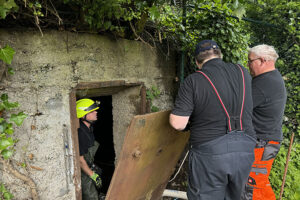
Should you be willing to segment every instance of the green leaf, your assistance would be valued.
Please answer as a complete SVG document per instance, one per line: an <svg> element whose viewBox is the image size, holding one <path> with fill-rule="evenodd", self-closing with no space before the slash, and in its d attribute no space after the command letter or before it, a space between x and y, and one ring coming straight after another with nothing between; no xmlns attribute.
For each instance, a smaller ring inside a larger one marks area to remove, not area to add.
<svg viewBox="0 0 300 200"><path fill-rule="evenodd" d="M155 106L152 106L151 108L151 112L158 112L159 110L159 108Z"/></svg>
<svg viewBox="0 0 300 200"><path fill-rule="evenodd" d="M18 7L14 1L15 0L5 0L7 1L3 3L3 7L9 9L17 8Z"/></svg>
<svg viewBox="0 0 300 200"><path fill-rule="evenodd" d="M0 18L3 19L6 17L7 13L9 10L2 7L0 7Z"/></svg>
<svg viewBox="0 0 300 200"><path fill-rule="evenodd" d="M0 111L4 110L5 108L4 104L2 103L0 103Z"/></svg>
<svg viewBox="0 0 300 200"><path fill-rule="evenodd" d="M9 67L8 68L8 72L10 75L14 75L15 72L14 72L13 68Z"/></svg>
<svg viewBox="0 0 300 200"><path fill-rule="evenodd" d="M4 128L2 124L0 124L0 133L3 133L4 132Z"/></svg>
<svg viewBox="0 0 300 200"><path fill-rule="evenodd" d="M7 128L3 131L6 133L10 135L14 133L13 125L14 124L10 123L8 125L7 123Z"/></svg>
<svg viewBox="0 0 300 200"><path fill-rule="evenodd" d="M6 94L2 94L1 97L2 102L3 101L7 101L8 99L8 95Z"/></svg>
<svg viewBox="0 0 300 200"><path fill-rule="evenodd" d="M9 137L10 138L6 138L0 139L0 150L3 150L10 146L12 146L14 143L13 139Z"/></svg>
<svg viewBox="0 0 300 200"><path fill-rule="evenodd" d="M4 193L2 192L6 191L3 183L1 183L0 188L0 193Z"/></svg>
<svg viewBox="0 0 300 200"><path fill-rule="evenodd" d="M155 6L151 6L153 7L149 8L149 13L151 20L153 20L154 22L154 20L159 18L160 17L160 13L158 8Z"/></svg>
<svg viewBox="0 0 300 200"><path fill-rule="evenodd" d="M4 199L6 200L10 200L14 197L13 196L11 193L7 192L3 194Z"/></svg>
<svg viewBox="0 0 300 200"><path fill-rule="evenodd" d="M6 159L10 158L13 154L13 150L11 149L8 150L6 149L1 152L1 153L4 159Z"/></svg>
<svg viewBox="0 0 300 200"><path fill-rule="evenodd" d="M239 2L240 1L236 0L235 1L233 4L233 6L235 9L238 8L239 4Z"/></svg>
<svg viewBox="0 0 300 200"><path fill-rule="evenodd" d="M243 19L242 18L246 12L246 11L245 7L241 6L239 6L235 11L234 9L234 13L239 19Z"/></svg>
<svg viewBox="0 0 300 200"><path fill-rule="evenodd" d="M10 110L14 108L15 108L19 107L19 103L17 102L12 102L4 101L3 104L5 109Z"/></svg>
<svg viewBox="0 0 300 200"><path fill-rule="evenodd" d="M10 46L6 45L7 46L1 49L0 50L0 59L4 61L5 63L10 64L11 64L13 57L13 56L15 53L14 48L13 50Z"/></svg>
<svg viewBox="0 0 300 200"><path fill-rule="evenodd" d="M10 121L15 122L16 125L18 126L22 125L22 124L24 120L27 116L24 112L20 112L17 114L12 114L10 118Z"/></svg>
<svg viewBox="0 0 300 200"><path fill-rule="evenodd" d="M6 129L8 124L4 121L4 122L0 124L0 133L3 133Z"/></svg>
<svg viewBox="0 0 300 200"><path fill-rule="evenodd" d="M21 163L21 165L24 169L26 167L26 163Z"/></svg>
<svg viewBox="0 0 300 200"><path fill-rule="evenodd" d="M106 21L104 24L104 28L107 29L109 29L110 28L112 24L111 25L111 21Z"/></svg>
<svg viewBox="0 0 300 200"><path fill-rule="evenodd" d="M7 15L7 13L12 12L10 11L14 11L18 9L18 7L14 1L15 0L4 0L6 1L0 0L0 18L4 19Z"/></svg>

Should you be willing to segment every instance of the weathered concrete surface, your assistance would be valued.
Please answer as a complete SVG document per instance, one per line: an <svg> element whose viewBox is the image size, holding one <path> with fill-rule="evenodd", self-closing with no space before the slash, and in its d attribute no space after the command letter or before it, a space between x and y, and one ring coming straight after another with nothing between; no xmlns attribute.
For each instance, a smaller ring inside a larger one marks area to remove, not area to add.
<svg viewBox="0 0 300 200"><path fill-rule="evenodd" d="M16 51L11 67L15 69L15 75L5 78L0 85L3 89L0 93L8 93L10 101L17 101L21 104L20 109L29 115L22 126L17 128L14 135L20 140L16 146L17 151L13 158L17 162L26 162L30 165L42 168L41 171L30 168L26 171L15 163L15 167L22 172L31 176L36 183L40 199L50 200L66 200L75 199L75 187L73 181L74 170L72 144L71 136L69 94L72 89L80 82L123 80L130 82L144 82L146 87L158 86L163 95L153 103L162 110L171 108L172 102L173 79L175 75L175 63L171 60L167 61L156 52L140 42L116 39L92 34L83 34L66 32L50 31L45 31L43 38L37 30L0 30L0 46L9 45ZM132 117L138 113L136 98L139 94L139 87L133 87L113 95L114 135L115 152L119 154L125 133ZM0 182L5 182L9 190L15 195L15 199L28 199L30 196L28 187L24 187L23 183L4 171L0 164ZM33 160L28 159L29 154L33 154Z"/></svg>

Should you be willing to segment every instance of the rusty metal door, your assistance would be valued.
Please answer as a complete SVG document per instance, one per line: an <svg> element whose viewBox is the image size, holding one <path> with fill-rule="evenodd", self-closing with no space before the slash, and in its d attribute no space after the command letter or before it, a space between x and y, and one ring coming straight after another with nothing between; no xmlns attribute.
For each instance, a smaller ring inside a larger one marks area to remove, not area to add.
<svg viewBox="0 0 300 200"><path fill-rule="evenodd" d="M127 131L120 156L105 200L155 200L160 199L170 177L174 171L177 162L188 140L189 136L189 132L179 132L173 129L169 124L169 117L170 111L165 111L143 115L139 115L134 117Z"/></svg>

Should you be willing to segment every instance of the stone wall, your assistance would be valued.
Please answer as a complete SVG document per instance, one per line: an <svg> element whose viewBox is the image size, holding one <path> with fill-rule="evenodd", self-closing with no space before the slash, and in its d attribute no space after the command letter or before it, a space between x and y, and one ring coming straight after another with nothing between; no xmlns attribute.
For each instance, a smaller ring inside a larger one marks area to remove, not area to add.
<svg viewBox="0 0 300 200"><path fill-rule="evenodd" d="M94 34L51 31L45 31L43 38L37 30L0 30L0 46L10 45L16 52L11 66L15 71L14 75L6 77L0 84L2 93L8 93L10 101L17 101L21 104L20 109L29 115L21 127L17 127L14 136L19 139L13 159L14 166L22 172L32 177L37 186L40 199L47 200L67 200L76 199L75 189L73 177L74 173L74 153L71 148L76 144L72 144L72 138L70 118L70 93L77 84L83 82L97 82L119 80L123 80L127 82L143 82L147 88L156 85L163 94L154 103L162 110L170 109L172 104L173 82L175 75L175 60L167 60L158 52L139 42L113 38ZM113 95L113 103L117 106L122 98L125 106L114 111L114 119L116 126L114 131L117 135L114 141L116 152L120 152L123 138L131 118L136 112L128 99L132 93L136 93L136 88L125 90ZM29 188L24 183L2 170L2 166L0 164L0 182L4 182L9 190L13 193L16 199L26 199L30 197ZM25 170L17 163L23 163L43 169L37 170L29 167ZM29 159L29 154L33 154L33 159Z"/></svg>

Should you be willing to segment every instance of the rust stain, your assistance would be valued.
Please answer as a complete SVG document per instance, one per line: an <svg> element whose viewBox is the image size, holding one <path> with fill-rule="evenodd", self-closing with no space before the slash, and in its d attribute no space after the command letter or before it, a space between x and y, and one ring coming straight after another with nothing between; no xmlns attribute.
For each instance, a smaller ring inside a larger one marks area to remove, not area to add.
<svg viewBox="0 0 300 200"><path fill-rule="evenodd" d="M137 200L142 199L157 200L161 199L163 191L166 186L168 181L174 170L176 164L180 157L189 138L189 133L176 132L169 124L169 115L170 111L164 111L143 115L135 116L132 121L127 131L123 146L116 169L113 176L106 198L106 200Z"/></svg>

